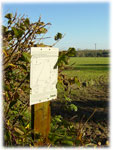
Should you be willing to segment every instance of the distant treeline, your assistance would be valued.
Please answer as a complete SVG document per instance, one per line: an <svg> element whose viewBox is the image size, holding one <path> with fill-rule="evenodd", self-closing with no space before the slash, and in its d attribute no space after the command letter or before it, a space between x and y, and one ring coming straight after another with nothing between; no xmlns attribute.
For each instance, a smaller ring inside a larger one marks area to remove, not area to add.
<svg viewBox="0 0 113 150"><path fill-rule="evenodd" d="M76 56L74 57L109 57L110 55L110 51L108 50L78 50L80 51L76 51Z"/></svg>

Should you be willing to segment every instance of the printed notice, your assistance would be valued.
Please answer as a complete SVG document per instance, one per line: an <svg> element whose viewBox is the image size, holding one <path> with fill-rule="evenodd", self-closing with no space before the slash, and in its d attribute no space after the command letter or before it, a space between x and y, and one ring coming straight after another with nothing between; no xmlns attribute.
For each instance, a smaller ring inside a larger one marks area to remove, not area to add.
<svg viewBox="0 0 113 150"><path fill-rule="evenodd" d="M54 69L54 67L58 59L58 52L59 52L58 48L46 47L32 47L31 50L31 59L30 76L30 86L31 90L30 95L30 105L31 105L47 101L58 98L57 97L57 91L56 87L58 74L58 68Z"/></svg>

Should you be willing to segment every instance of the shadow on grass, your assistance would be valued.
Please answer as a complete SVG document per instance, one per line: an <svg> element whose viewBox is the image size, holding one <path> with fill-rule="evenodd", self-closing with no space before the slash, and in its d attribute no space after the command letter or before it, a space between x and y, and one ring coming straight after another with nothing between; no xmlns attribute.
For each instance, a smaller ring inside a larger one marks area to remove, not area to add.
<svg viewBox="0 0 113 150"><path fill-rule="evenodd" d="M68 67L64 69L67 71L75 70L86 71L109 71L109 65L107 64L81 64L79 65L78 65L74 67Z"/></svg>
<svg viewBox="0 0 113 150"><path fill-rule="evenodd" d="M73 102L70 102L74 104L78 107L78 111L76 112L70 112L67 110L63 109L64 105L64 104L58 101L52 102L51 106L52 105L51 109L52 108L52 110L51 110L53 115L61 115L65 118L69 118L68 119L75 115L77 115L77 119L76 117L75 121L80 121L83 116L85 116L85 120L83 121L86 121L88 117L92 114L95 109L96 109L96 111L92 118L91 119L91 120L96 121L105 121L107 122L109 118L108 115L109 117L109 102L104 100L100 100L94 101L96 100L79 101L74 100Z"/></svg>
<svg viewBox="0 0 113 150"><path fill-rule="evenodd" d="M79 64L79 66L96 66L99 67L97 66L109 67L109 64Z"/></svg>
<svg viewBox="0 0 113 150"><path fill-rule="evenodd" d="M94 100L88 100L84 102L82 101L75 101L72 103L78 106L78 111L77 113L80 118L84 115L86 116L86 118L90 116L92 112L96 109L96 111L93 117L92 118L93 121L101 121L105 120L108 121L108 119L109 111L108 113L109 107L109 102L105 100L96 100L98 101Z"/></svg>

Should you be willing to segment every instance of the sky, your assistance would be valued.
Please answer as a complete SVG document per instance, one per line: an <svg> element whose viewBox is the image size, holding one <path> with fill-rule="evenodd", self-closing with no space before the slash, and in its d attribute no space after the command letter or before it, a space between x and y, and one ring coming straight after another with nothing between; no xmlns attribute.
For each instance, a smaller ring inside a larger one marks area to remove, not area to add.
<svg viewBox="0 0 113 150"><path fill-rule="evenodd" d="M56 45L55 46L62 50L66 50L70 47L75 47L76 49L80 48L81 49L95 49L95 42L96 44L96 49L109 49L110 47L110 37L109 39L110 33L110 6L109 2L105 2L97 3L98 2L90 3L79 3L75 2L71 3L41 3L36 2L34 3L16 3L12 2L14 3L2 3L2 16L3 16L7 13L12 13L14 14L17 10L17 13L22 15L25 14L25 16L29 17L31 22L35 22L38 21L39 16L41 15L42 19L45 23L49 22L52 24L49 29L47 34L45 35L50 37L52 37L51 38L43 40L42 42L46 44L51 45L55 42L54 40L54 36L55 36L57 32L62 32L60 33L65 34L64 38ZM4 16L3 19L3 23L4 21Z"/></svg>

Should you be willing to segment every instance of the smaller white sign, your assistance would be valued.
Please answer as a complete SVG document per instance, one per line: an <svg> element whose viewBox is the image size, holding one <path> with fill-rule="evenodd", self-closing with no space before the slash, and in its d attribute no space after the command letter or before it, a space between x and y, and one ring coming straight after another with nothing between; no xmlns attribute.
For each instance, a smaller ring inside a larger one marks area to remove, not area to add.
<svg viewBox="0 0 113 150"><path fill-rule="evenodd" d="M58 74L58 68L54 69L54 67L58 59L58 52L59 52L58 48L46 47L31 47L31 59L30 76L30 86L31 90L30 95L30 105L31 105L47 101L57 98L57 91L56 87Z"/></svg>

